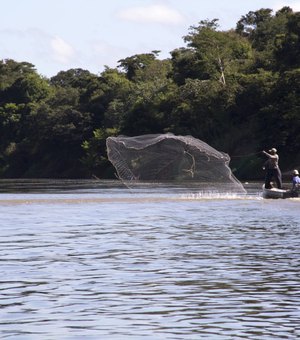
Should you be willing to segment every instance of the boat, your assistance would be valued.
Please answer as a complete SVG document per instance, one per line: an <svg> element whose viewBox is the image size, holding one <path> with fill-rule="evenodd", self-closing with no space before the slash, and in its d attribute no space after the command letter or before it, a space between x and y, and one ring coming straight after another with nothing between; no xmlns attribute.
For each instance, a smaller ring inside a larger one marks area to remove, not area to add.
<svg viewBox="0 0 300 340"><path fill-rule="evenodd" d="M263 187L263 198L269 198L274 199L285 198L286 193L287 195L287 190L275 188L274 187L269 189L265 188L264 184Z"/></svg>
<svg viewBox="0 0 300 340"><path fill-rule="evenodd" d="M300 197L299 192L296 192L289 190L280 189L273 187L269 189L265 188L264 184L263 186L263 198L270 199L282 199L294 197Z"/></svg>

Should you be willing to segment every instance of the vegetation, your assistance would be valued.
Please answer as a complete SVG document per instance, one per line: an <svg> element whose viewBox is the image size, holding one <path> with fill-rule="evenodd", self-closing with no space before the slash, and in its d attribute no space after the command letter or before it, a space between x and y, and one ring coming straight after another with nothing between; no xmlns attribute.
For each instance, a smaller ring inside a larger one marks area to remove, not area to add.
<svg viewBox="0 0 300 340"><path fill-rule="evenodd" d="M263 159L258 151L275 146L280 152L282 170L289 170L300 164L300 64L300 13L285 7L273 14L271 9L261 9L247 14L238 21L235 29L224 31L218 30L218 19L202 21L196 26L192 26L184 39L186 46L171 51L169 59L159 60L159 51L135 55L121 60L117 68L107 68L98 76L80 68L62 71L50 79L40 76L32 64L25 62L20 63L10 59L0 61L0 176L4 178L29 177L88 178L94 175L100 178L113 177L113 171L107 159L105 141L108 136L122 134L131 136L152 133L162 133L189 134L206 142L217 149L228 153L232 159L231 165L237 177L251 179L263 177L261 166Z"/></svg>

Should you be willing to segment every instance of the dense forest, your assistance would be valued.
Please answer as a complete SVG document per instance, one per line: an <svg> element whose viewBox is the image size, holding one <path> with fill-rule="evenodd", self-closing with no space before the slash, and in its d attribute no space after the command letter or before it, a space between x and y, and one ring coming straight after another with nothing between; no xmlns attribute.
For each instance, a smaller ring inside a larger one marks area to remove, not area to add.
<svg viewBox="0 0 300 340"><path fill-rule="evenodd" d="M230 164L238 179L254 179L263 178L262 164L264 160L261 150L275 147L279 150L281 170L288 171L300 165L300 12L294 12L287 6L275 13L270 9L261 9L242 16L233 29L226 31L218 30L218 19L200 21L198 25L192 26L183 38L184 46L170 52L170 58L161 60L158 51L130 56L119 61L116 68L106 67L98 76L82 69L72 69L61 72L49 79L38 74L34 65L28 62L17 62L11 59L0 60L0 178L90 178L94 176L101 178L112 178L114 172L107 158L105 141L108 136L121 135L132 136L153 133L164 133L171 132L177 135L191 135L204 141L220 151L228 153L232 160Z"/></svg>

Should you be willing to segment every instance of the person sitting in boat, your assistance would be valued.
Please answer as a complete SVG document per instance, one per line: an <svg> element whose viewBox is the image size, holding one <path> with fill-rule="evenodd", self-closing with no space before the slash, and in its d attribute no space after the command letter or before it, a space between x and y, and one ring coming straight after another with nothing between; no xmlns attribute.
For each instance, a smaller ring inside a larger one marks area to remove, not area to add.
<svg viewBox="0 0 300 340"><path fill-rule="evenodd" d="M300 179L298 170L293 170L292 187L292 192L299 192L300 190Z"/></svg>
<svg viewBox="0 0 300 340"><path fill-rule="evenodd" d="M276 148L271 148L268 152L264 151L261 152L266 155L268 158L264 166L265 171L266 169L265 183L265 187L266 189L270 189L272 188L271 181L273 177L276 182L277 188L280 189L282 188L282 177L281 172L279 166L279 156L278 156Z"/></svg>

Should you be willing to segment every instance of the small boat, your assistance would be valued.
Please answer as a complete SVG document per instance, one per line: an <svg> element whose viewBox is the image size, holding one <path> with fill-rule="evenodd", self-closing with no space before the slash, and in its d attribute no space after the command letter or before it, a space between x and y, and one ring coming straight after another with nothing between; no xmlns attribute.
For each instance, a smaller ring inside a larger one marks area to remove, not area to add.
<svg viewBox="0 0 300 340"><path fill-rule="evenodd" d="M290 190L287 190L275 188L266 189L264 185L263 186L263 198L270 199L280 199L295 197L300 197L298 192L294 192Z"/></svg>

